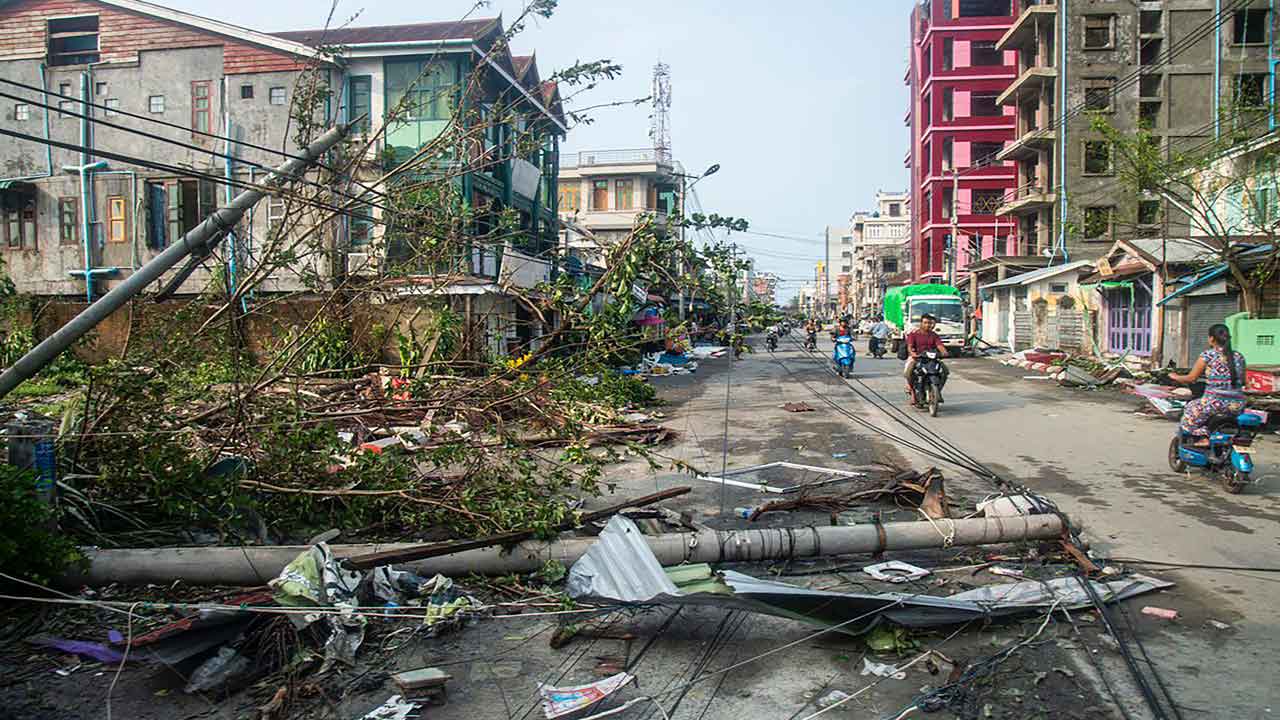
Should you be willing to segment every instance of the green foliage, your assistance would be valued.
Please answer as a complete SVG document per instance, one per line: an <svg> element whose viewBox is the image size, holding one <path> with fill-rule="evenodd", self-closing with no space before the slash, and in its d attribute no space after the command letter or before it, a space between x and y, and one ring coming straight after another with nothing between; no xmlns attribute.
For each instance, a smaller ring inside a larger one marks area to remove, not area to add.
<svg viewBox="0 0 1280 720"><path fill-rule="evenodd" d="M35 474L6 464L0 466L0 536L0 572L39 583L50 583L82 558L75 544L56 529L56 514L53 508L39 499L35 492Z"/></svg>
<svg viewBox="0 0 1280 720"><path fill-rule="evenodd" d="M275 355L287 355L296 351L298 344L304 348L291 365L297 372L308 374L325 371L348 370L366 366L370 358L361 356L358 347L352 341L351 326L345 322L321 318L308 327L294 327L289 330L275 349Z"/></svg>

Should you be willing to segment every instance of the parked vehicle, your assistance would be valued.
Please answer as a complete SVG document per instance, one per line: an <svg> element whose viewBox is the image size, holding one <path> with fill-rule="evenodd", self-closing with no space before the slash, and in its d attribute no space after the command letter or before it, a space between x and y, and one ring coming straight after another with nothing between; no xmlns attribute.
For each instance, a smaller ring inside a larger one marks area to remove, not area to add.
<svg viewBox="0 0 1280 720"><path fill-rule="evenodd" d="M960 355L966 348L966 325L965 308L958 289L952 286L933 284L916 284L889 288L885 293L883 318L894 329L890 339L890 352L897 353L906 335L919 321L923 314L930 314L937 318L936 330L951 355Z"/></svg>
<svg viewBox="0 0 1280 720"><path fill-rule="evenodd" d="M1237 494L1250 482L1254 466L1252 442L1262 422L1260 417L1252 414L1227 414L1211 417L1208 423L1209 439L1208 446L1193 446L1193 436L1179 429L1171 441L1169 448L1168 458L1171 469L1179 473L1185 473L1191 468L1195 468L1204 475L1217 478L1228 493Z"/></svg>
<svg viewBox="0 0 1280 720"><path fill-rule="evenodd" d="M852 336L842 335L835 339L835 343L833 348L832 361L837 374L844 379L851 376L855 360L855 354Z"/></svg>
<svg viewBox="0 0 1280 720"><path fill-rule="evenodd" d="M912 372L912 387L914 391L915 407L928 410L931 416L937 416L938 408L942 401L942 390L945 382L942 362L936 350L930 350L919 355Z"/></svg>

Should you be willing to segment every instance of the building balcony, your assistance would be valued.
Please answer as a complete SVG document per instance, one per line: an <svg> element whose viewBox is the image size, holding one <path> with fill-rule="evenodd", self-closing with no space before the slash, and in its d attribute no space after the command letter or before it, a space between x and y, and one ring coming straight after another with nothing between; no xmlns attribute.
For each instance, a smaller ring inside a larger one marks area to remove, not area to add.
<svg viewBox="0 0 1280 720"><path fill-rule="evenodd" d="M1036 66L1029 68L1019 75L1004 92L997 97L997 103L1005 105L1018 103L1028 95L1032 93L1039 93L1051 88L1053 82L1057 75L1056 69L1052 67Z"/></svg>
<svg viewBox="0 0 1280 720"><path fill-rule="evenodd" d="M1056 194L1036 186L1030 186L1023 188L1019 188L1007 195L1005 203L998 208L995 214L999 216L1004 215L1020 216L1037 213L1044 209L1051 208L1056 200Z"/></svg>
<svg viewBox="0 0 1280 720"><path fill-rule="evenodd" d="M1036 156L1039 151L1052 150L1057 134L1052 130L1043 129L1029 131L1013 142L1007 145L995 156L998 161L1005 161L1030 159Z"/></svg>
<svg viewBox="0 0 1280 720"><path fill-rule="evenodd" d="M1029 42L1035 42L1037 25L1044 23L1052 32L1053 24L1057 10L1055 3L1044 3L1027 6L997 43L995 48L1001 51L1025 48Z"/></svg>

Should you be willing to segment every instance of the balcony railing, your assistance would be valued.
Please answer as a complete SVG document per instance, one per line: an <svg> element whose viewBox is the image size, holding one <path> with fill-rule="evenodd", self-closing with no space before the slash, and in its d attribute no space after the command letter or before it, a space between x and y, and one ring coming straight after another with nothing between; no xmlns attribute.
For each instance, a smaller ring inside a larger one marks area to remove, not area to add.
<svg viewBox="0 0 1280 720"><path fill-rule="evenodd" d="M577 153L567 154L561 157L561 167L568 168L588 167L602 165L618 165L656 163L666 165L671 165L670 153L652 148L645 149L634 149L591 151L581 151Z"/></svg>

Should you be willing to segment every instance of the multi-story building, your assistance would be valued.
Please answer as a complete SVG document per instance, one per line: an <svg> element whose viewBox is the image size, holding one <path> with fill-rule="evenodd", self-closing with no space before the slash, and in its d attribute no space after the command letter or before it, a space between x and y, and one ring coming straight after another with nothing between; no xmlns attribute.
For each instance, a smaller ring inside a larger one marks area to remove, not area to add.
<svg viewBox="0 0 1280 720"><path fill-rule="evenodd" d="M550 275L546 259L559 233L554 194L559 142L566 130L555 85L541 81L531 60L509 56L500 19L265 34L137 0L24 0L0 4L0 71L7 92L27 99L3 103L3 125L33 138L0 137L0 198L6 214L0 251L19 292L95 298L179 239L238 191L229 185L252 183L300 147L299 119L323 126L360 120L349 145L357 162L320 197L336 206L350 203L360 181L373 189L337 215L288 192L263 200L229 235L225 262L198 269L174 289L185 294L202 292L218 272L231 284L263 267L258 292L309 290L349 277L359 282L393 272L398 286L445 296L482 322L489 347L498 353L538 335L505 288L525 288ZM462 228L462 237L488 237L502 213L515 212L521 229L501 242L459 242L456 257L434 257L429 268L417 263L412 232L388 232L388 204L399 185L375 181L436 139L452 124L474 128L486 141L448 140L450 162L422 162L409 173L416 180L434 177L477 212L474 227Z"/></svg>
<svg viewBox="0 0 1280 720"><path fill-rule="evenodd" d="M824 265L825 269L824 277L819 280L820 289L826 299L824 314L833 317L848 312L848 289L852 281L854 238L848 226L828 226L824 229L825 253Z"/></svg>
<svg viewBox="0 0 1280 720"><path fill-rule="evenodd" d="M895 283L900 274L909 271L910 207L910 194L905 192L881 192L876 194L876 209L870 212L860 211L851 216L850 224L853 241L853 268L849 289L849 307L855 317L876 314L882 306L885 290Z"/></svg>
<svg viewBox="0 0 1280 720"><path fill-rule="evenodd" d="M998 212L1016 226L1016 242L1009 254L1053 257L1060 261L1098 258L1119 238L1166 233L1164 204L1156 195L1140 199L1120 186L1113 150L1093 125L1100 118L1126 135L1145 125L1163 146L1162 153L1195 151L1215 137L1260 135L1276 125L1266 112L1273 91L1271 2L1263 0L1230 6L1212 2L1055 2L1051 0L1017 0L1018 18L1000 39L997 48L1018 54L1018 76L998 100L1017 114L1017 137L997 157L1017 164L1018 184Z"/></svg>
<svg viewBox="0 0 1280 720"><path fill-rule="evenodd" d="M911 144L907 162L911 171L910 203L912 212L911 256L913 277L919 282L956 282L971 262L1003 251L1012 232L1008 221L996 218L996 211L1015 184L1014 167L994 158L1014 135L1016 122L1011 110L996 102L1015 77L1015 53L998 50L996 45L1014 20L1011 0L922 0L912 9L910 59L906 82L910 86L911 105L906 119L911 131Z"/></svg>
<svg viewBox="0 0 1280 720"><path fill-rule="evenodd" d="M589 231L589 239L580 234L574 241L572 251L595 264L604 264L604 248L622 242L633 231L640 216L651 216L658 232L666 232L668 218L678 210L685 178L681 165L660 150L638 149L582 151L562 156L558 187L560 216Z"/></svg>

